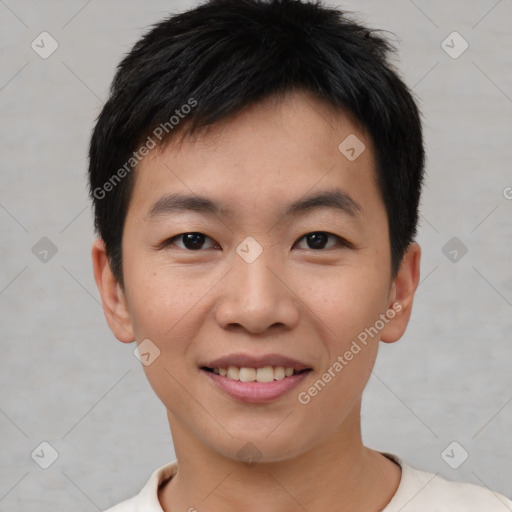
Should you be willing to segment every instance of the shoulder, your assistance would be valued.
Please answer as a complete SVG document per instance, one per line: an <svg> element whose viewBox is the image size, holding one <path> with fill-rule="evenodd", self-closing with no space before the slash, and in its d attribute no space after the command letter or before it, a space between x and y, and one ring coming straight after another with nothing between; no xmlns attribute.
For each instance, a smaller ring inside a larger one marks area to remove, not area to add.
<svg viewBox="0 0 512 512"><path fill-rule="evenodd" d="M135 512L136 508L135 507L135 497L134 497L132 498L131 498L121 502L106 510L103 512Z"/></svg>
<svg viewBox="0 0 512 512"><path fill-rule="evenodd" d="M402 469L402 478L397 491L388 505L383 512L430 512L434 510L438 512L512 512L512 501L504 496L489 489L478 485L448 480L435 473L420 470L409 465L401 458L391 454L383 454L398 463Z"/></svg>
<svg viewBox="0 0 512 512"><path fill-rule="evenodd" d="M138 494L111 507L103 512L163 512L158 499L158 487L165 481L167 481L175 475L177 468L177 461L175 460L154 470L148 480Z"/></svg>

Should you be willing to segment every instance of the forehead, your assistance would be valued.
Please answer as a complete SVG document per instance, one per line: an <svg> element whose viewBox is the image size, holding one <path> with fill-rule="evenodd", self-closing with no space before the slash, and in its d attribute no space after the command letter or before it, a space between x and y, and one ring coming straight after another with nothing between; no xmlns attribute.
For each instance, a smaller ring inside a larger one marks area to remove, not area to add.
<svg viewBox="0 0 512 512"><path fill-rule="evenodd" d="M301 199L314 196L316 192L338 191L358 205L363 212L379 206L380 196L376 184L374 156L371 140L350 114L330 106L306 93L292 93L281 99L271 98L249 107L234 117L212 125L192 136L171 140L168 145L152 151L139 165L134 175L135 181L130 208L148 215L158 202L165 202L165 195L180 193L208 198L237 219L247 214L266 212L282 213L284 202L288 205Z"/></svg>

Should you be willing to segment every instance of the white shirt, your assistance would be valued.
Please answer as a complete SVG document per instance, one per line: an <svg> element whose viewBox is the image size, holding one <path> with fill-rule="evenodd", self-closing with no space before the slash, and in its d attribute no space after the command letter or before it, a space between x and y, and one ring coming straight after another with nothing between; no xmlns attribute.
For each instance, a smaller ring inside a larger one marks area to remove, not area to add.
<svg viewBox="0 0 512 512"><path fill-rule="evenodd" d="M512 512L512 501L501 495L478 485L447 480L433 473L420 470L409 465L396 455L385 453L381 453L400 465L402 470L401 480L398 488L388 505L380 512ZM104 512L163 512L157 494L159 485L175 475L177 468L176 460L156 469L140 492L135 496L120 503L110 508Z"/></svg>

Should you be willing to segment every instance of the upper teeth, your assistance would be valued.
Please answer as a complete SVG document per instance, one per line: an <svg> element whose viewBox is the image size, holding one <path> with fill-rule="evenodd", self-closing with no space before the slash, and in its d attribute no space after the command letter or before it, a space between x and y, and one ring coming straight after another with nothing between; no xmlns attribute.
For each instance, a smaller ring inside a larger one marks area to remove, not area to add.
<svg viewBox="0 0 512 512"><path fill-rule="evenodd" d="M286 377L292 376L294 372L294 368L286 368L282 366L267 366L260 368L239 367L235 366L229 366L227 367L221 367L213 369L214 373L224 376L233 380L245 382L251 382L255 381L260 382L271 382L275 380L280 380Z"/></svg>

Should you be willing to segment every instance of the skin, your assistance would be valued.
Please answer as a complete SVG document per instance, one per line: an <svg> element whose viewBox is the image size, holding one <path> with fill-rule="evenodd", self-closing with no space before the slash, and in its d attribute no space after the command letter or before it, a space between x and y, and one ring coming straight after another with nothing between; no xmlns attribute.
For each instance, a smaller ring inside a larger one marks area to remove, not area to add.
<svg viewBox="0 0 512 512"><path fill-rule="evenodd" d="M144 369L150 384L166 408L177 460L179 473L158 493L163 510L256 511L282 512L302 509L312 512L327 510L376 512L383 509L395 493L401 478L400 466L362 444L360 422L361 396L373 368L380 342L395 343L406 330L419 277L420 246L411 243L395 279L390 274L390 250L386 211L376 181L372 141L348 113L334 109L308 94L296 91L280 101L269 99L247 109L230 120L217 123L196 136L151 152L139 166L123 234L123 289L111 273L103 242L98 238L92 250L95 277L110 328L123 343L149 339L160 349L160 356ZM278 353L304 361L314 369L299 387L269 403L249 404L233 399L215 387L199 368L199 364L234 352L256 354ZM350 346L353 340L398 301L402 308L307 406L297 401L298 392L306 391ZM177 192L201 194L232 208L233 217L209 216L195 212L168 213L151 219L147 212L162 195ZM325 208L287 219L280 213L286 205L307 195L335 188L347 193L362 207L357 219L337 210ZM190 231L206 234L204 249L187 250L181 237L165 248L157 248L164 240ZM367 147L355 161L349 161L337 148L349 134L355 134ZM235 252L238 245L250 235L264 250L254 262L248 263ZM324 249L311 249L303 235L319 231L331 233L349 241L352 246L339 245L335 236L329 238ZM236 454L249 441L262 453L258 463L248 466Z"/></svg>

